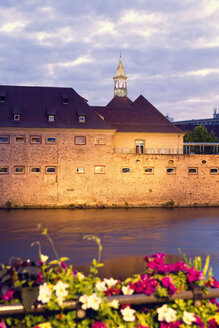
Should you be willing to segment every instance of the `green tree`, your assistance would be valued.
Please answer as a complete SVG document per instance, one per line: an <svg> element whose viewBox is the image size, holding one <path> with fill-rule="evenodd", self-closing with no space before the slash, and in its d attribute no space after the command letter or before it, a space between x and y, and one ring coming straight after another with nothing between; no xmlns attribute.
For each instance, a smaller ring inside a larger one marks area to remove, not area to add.
<svg viewBox="0 0 219 328"><path fill-rule="evenodd" d="M210 133L209 134L206 127L202 125L200 125L196 127L191 131L187 131L187 132L184 137L184 142L209 142L211 143L218 142L218 138L215 135L215 133L212 129Z"/></svg>

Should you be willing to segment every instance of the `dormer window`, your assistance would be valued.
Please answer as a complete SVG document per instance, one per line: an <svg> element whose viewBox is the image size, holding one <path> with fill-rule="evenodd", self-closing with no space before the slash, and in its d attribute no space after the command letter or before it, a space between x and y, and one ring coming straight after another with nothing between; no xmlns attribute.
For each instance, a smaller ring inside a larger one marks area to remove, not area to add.
<svg viewBox="0 0 219 328"><path fill-rule="evenodd" d="M85 115L80 115L79 118L79 123L85 123L86 121L86 119Z"/></svg>
<svg viewBox="0 0 219 328"><path fill-rule="evenodd" d="M0 102L5 102L6 98L6 90L0 90Z"/></svg>
<svg viewBox="0 0 219 328"><path fill-rule="evenodd" d="M13 117L15 121L19 121L21 117L20 114L14 114Z"/></svg>
<svg viewBox="0 0 219 328"><path fill-rule="evenodd" d="M55 120L56 113L56 109L52 108L47 108L47 110L46 110L48 122L54 122Z"/></svg>
<svg viewBox="0 0 219 328"><path fill-rule="evenodd" d="M55 120L55 115L48 115L48 121L50 122L54 122Z"/></svg>
<svg viewBox="0 0 219 328"><path fill-rule="evenodd" d="M62 95L62 103L64 104L68 104L69 102L68 96L67 92L63 92Z"/></svg>

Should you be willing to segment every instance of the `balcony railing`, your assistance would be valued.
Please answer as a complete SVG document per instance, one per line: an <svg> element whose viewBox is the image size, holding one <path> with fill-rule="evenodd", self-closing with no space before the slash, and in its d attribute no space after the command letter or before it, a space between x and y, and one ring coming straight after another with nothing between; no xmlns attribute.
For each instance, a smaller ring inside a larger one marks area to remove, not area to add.
<svg viewBox="0 0 219 328"><path fill-rule="evenodd" d="M166 155L167 154L183 154L183 149L175 148L146 148L138 150L135 149L137 148L114 148L114 153L125 154L162 154Z"/></svg>

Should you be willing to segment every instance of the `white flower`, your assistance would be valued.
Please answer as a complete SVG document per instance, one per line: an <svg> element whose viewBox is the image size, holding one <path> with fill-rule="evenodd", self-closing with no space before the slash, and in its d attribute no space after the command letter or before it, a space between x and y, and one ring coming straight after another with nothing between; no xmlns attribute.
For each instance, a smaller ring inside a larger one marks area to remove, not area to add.
<svg viewBox="0 0 219 328"><path fill-rule="evenodd" d="M185 324L189 325L193 324L191 323L196 321L196 319L194 313L190 313L186 311L184 311L183 314L183 318L182 318Z"/></svg>
<svg viewBox="0 0 219 328"><path fill-rule="evenodd" d="M168 307L167 304L164 304L163 306L157 309L158 315L158 320L160 321L164 321L164 320L168 323L173 322L177 320L176 311L173 309Z"/></svg>
<svg viewBox="0 0 219 328"><path fill-rule="evenodd" d="M122 289L123 294L126 295L132 295L134 292L135 291L128 286L123 286Z"/></svg>
<svg viewBox="0 0 219 328"><path fill-rule="evenodd" d="M80 281L84 279L84 277L85 277L83 273L79 272L77 272L77 276Z"/></svg>
<svg viewBox="0 0 219 328"><path fill-rule="evenodd" d="M94 294L87 296L89 295L82 295L79 299L79 300L82 304L83 302L82 309L87 310L85 309L91 308L97 311L99 308L99 306L101 302L102 301L100 297L98 297L96 293L92 293Z"/></svg>
<svg viewBox="0 0 219 328"><path fill-rule="evenodd" d="M55 290L57 298L58 304L61 305L63 304L63 300L67 297L68 293L69 292L65 289L69 287L69 285L64 283L60 280L58 282L53 288Z"/></svg>
<svg viewBox="0 0 219 328"><path fill-rule="evenodd" d="M114 299L110 302L108 302L108 305L113 308L118 309L119 307L119 301L115 299Z"/></svg>
<svg viewBox="0 0 219 328"><path fill-rule="evenodd" d="M98 281L95 286L96 287L98 291L105 292L107 289L106 285L104 281Z"/></svg>
<svg viewBox="0 0 219 328"><path fill-rule="evenodd" d="M41 254L40 257L41 262L45 263L48 259L49 257L46 255Z"/></svg>
<svg viewBox="0 0 219 328"><path fill-rule="evenodd" d="M137 312L135 310L130 308L131 307L125 307L127 308L121 309L122 317L123 315L123 320L126 321L131 322L135 320L135 319L134 313Z"/></svg>
<svg viewBox="0 0 219 328"><path fill-rule="evenodd" d="M109 288L110 288L115 285L115 284L119 281L112 278L108 279L105 278L103 281L105 282L108 287Z"/></svg>
<svg viewBox="0 0 219 328"><path fill-rule="evenodd" d="M43 285L40 285L39 289L39 293L38 300L42 302L43 304L48 303L51 297L52 292L51 287L50 289L45 281Z"/></svg>

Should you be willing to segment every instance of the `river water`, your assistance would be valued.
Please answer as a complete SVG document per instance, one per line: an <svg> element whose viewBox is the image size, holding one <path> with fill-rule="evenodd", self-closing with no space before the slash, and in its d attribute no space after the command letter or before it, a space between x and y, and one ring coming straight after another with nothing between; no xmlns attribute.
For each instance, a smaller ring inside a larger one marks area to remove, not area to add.
<svg viewBox="0 0 219 328"><path fill-rule="evenodd" d="M158 252L164 252L173 256L178 254L178 248L189 257L200 256L204 259L210 253L214 275L219 281L219 208L203 208L161 209L157 208L147 209L137 209L77 209L73 210L57 209L39 209L0 210L0 263L7 263L10 257L15 257L37 259L38 255L37 246L30 247L33 241L40 241L43 254L49 255L50 259L54 258L54 254L48 240L36 230L39 223L46 227L59 255L69 257L71 263L75 265L77 269L84 269L82 265L91 263L93 257L97 257L97 247L95 241L82 239L84 235L93 234L100 238L103 246L102 259L105 263L103 275L131 275L135 272L143 270L143 257Z"/></svg>

